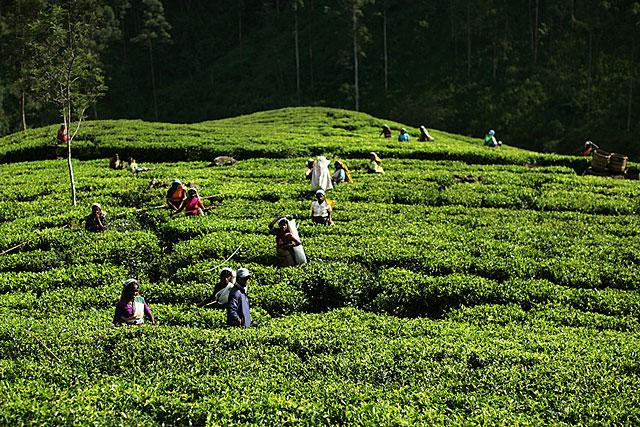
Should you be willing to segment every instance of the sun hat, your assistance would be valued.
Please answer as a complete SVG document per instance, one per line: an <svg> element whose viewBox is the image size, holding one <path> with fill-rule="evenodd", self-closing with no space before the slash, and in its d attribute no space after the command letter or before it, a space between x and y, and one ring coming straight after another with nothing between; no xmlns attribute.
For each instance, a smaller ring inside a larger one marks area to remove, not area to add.
<svg viewBox="0 0 640 427"><path fill-rule="evenodd" d="M237 278L240 279L246 278L250 277L250 273L248 269L244 268L240 268L237 272Z"/></svg>

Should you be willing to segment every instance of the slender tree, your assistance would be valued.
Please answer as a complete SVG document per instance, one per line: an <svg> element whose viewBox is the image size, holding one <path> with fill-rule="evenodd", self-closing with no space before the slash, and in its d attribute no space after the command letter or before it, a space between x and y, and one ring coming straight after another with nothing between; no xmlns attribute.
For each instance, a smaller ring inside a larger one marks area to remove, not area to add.
<svg viewBox="0 0 640 427"><path fill-rule="evenodd" d="M106 24L99 4L92 0L67 0L60 3L56 2L42 9L38 17L29 27L33 37L29 45L33 60L29 68L36 95L43 101L54 105L61 115L67 130L67 162L70 180L71 199L72 205L76 206L76 191L72 159L72 144L79 130L86 111L101 96L105 93L106 88L99 55L102 42L99 38L103 34L96 31L96 28L103 28ZM71 125L75 120L75 129L71 132Z"/></svg>

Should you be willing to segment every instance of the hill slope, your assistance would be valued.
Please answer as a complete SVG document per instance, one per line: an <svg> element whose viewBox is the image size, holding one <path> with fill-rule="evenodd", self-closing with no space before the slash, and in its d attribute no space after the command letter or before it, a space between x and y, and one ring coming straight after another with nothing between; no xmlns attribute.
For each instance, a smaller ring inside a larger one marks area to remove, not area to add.
<svg viewBox="0 0 640 427"><path fill-rule="evenodd" d="M571 166L584 159L543 155L510 148L491 150L468 138L436 132L437 143L383 141L377 134L380 120L353 112L319 109L289 109L194 125L171 125L126 121L89 123L77 151L87 160L75 160L79 207L68 207L66 160L19 162L1 165L0 178L8 190L0 204L0 383L2 424L276 424L378 425L475 423L494 424L637 424L640 420L638 347L640 343L640 219L640 189L636 182L577 176ZM314 226L308 218L312 194L302 172L305 159L313 154L341 155L351 169L355 182L338 186L328 194L336 203L333 227ZM227 329L224 312L195 306L211 294L222 265L249 268L253 274L249 289L254 327L249 330ZM135 276L160 325L137 328L112 328L110 324L123 279ZM217 206L204 217L172 217L162 208L166 190L150 185L177 177L195 186ZM278 269L269 221L284 212L296 218L309 264ZM45 150L50 128L0 140L5 162L29 157L28 145ZM147 164L152 170L138 174L107 168L107 158L90 159L115 150L146 160L170 160ZM96 235L83 230L83 220L92 202L99 202L107 213L108 231ZM384 176L367 174L363 155L374 149L383 153ZM230 152L242 159L231 168L210 168L207 161L213 154Z"/></svg>

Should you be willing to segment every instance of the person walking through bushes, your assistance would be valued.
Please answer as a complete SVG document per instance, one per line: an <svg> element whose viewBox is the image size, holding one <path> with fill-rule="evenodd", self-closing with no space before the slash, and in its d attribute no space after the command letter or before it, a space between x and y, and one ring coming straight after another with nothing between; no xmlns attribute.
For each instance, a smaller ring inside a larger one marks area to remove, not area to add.
<svg viewBox="0 0 640 427"><path fill-rule="evenodd" d="M250 278L250 274L249 270L245 268L241 268L237 272L236 282L229 294L227 309L227 326L247 328L250 327L252 323L250 313L250 306L247 293L248 282Z"/></svg>
<svg viewBox="0 0 640 427"><path fill-rule="evenodd" d="M150 319L151 323L155 325L156 321L148 305L140 294L138 280L130 278L125 281L119 302L116 305L113 321L113 325L140 325L144 324L145 316Z"/></svg>
<svg viewBox="0 0 640 427"><path fill-rule="evenodd" d="M213 296L206 299L197 306L202 307L206 307L210 306L221 307L226 307L228 302L229 294L236 281L236 272L229 267L225 267L220 271L219 280L214 289Z"/></svg>

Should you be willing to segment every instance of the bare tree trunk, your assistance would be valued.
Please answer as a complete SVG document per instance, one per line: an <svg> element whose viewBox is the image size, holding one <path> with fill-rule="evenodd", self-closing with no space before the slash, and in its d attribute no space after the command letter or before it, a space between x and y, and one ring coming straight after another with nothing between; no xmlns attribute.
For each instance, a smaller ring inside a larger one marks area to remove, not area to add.
<svg viewBox="0 0 640 427"><path fill-rule="evenodd" d="M300 106L302 99L301 95L300 76L300 66L299 43L299 39L298 16L298 5L297 0L294 0L294 34L295 50L296 72L296 85L297 101Z"/></svg>
<svg viewBox="0 0 640 427"><path fill-rule="evenodd" d="M157 100L156 87L155 74L153 57L152 50L152 45L149 40L148 45L151 75L152 87L152 96L153 100L154 112L155 121L159 121L158 114L158 109Z"/></svg>
<svg viewBox="0 0 640 427"><path fill-rule="evenodd" d="M628 133L631 129L632 111L633 89L633 78L634 77L630 76L628 84L628 93L627 114L627 120L626 129Z"/></svg>
<svg viewBox="0 0 640 427"><path fill-rule="evenodd" d="M471 81L471 4L471 0L467 0L467 80L469 84Z"/></svg>
<svg viewBox="0 0 640 427"><path fill-rule="evenodd" d="M538 38L539 16L539 0L536 0L535 4L534 25L533 31L534 43L534 64L537 64L538 54Z"/></svg>
<svg viewBox="0 0 640 427"><path fill-rule="evenodd" d="M383 45L384 67L384 91L386 96L388 90L388 61L387 38L387 26L386 9L386 5L385 5L382 16L383 18Z"/></svg>
<svg viewBox="0 0 640 427"><path fill-rule="evenodd" d="M26 116L25 97L25 93L24 88L22 91L21 89L20 103L20 107L22 122L22 129L25 130L27 129Z"/></svg>
<svg viewBox="0 0 640 427"><path fill-rule="evenodd" d="M357 10L355 4L352 11L353 35L353 42L354 64L354 72L355 94L355 110L359 112L359 94L358 65L358 56L357 33Z"/></svg>
<svg viewBox="0 0 640 427"><path fill-rule="evenodd" d="M67 149L67 162L70 180L72 206L76 206L76 190L73 167L72 161L71 140L70 130L71 118L71 108L70 85L68 81L66 91L67 99L67 103L66 108L67 110L66 114L63 114L63 121L65 125L66 129Z"/></svg>
<svg viewBox="0 0 640 427"><path fill-rule="evenodd" d="M593 40L592 31L593 30L589 29L588 46L588 79L587 84L588 82L587 95L587 112L589 113L591 112L592 82L592 50Z"/></svg>

